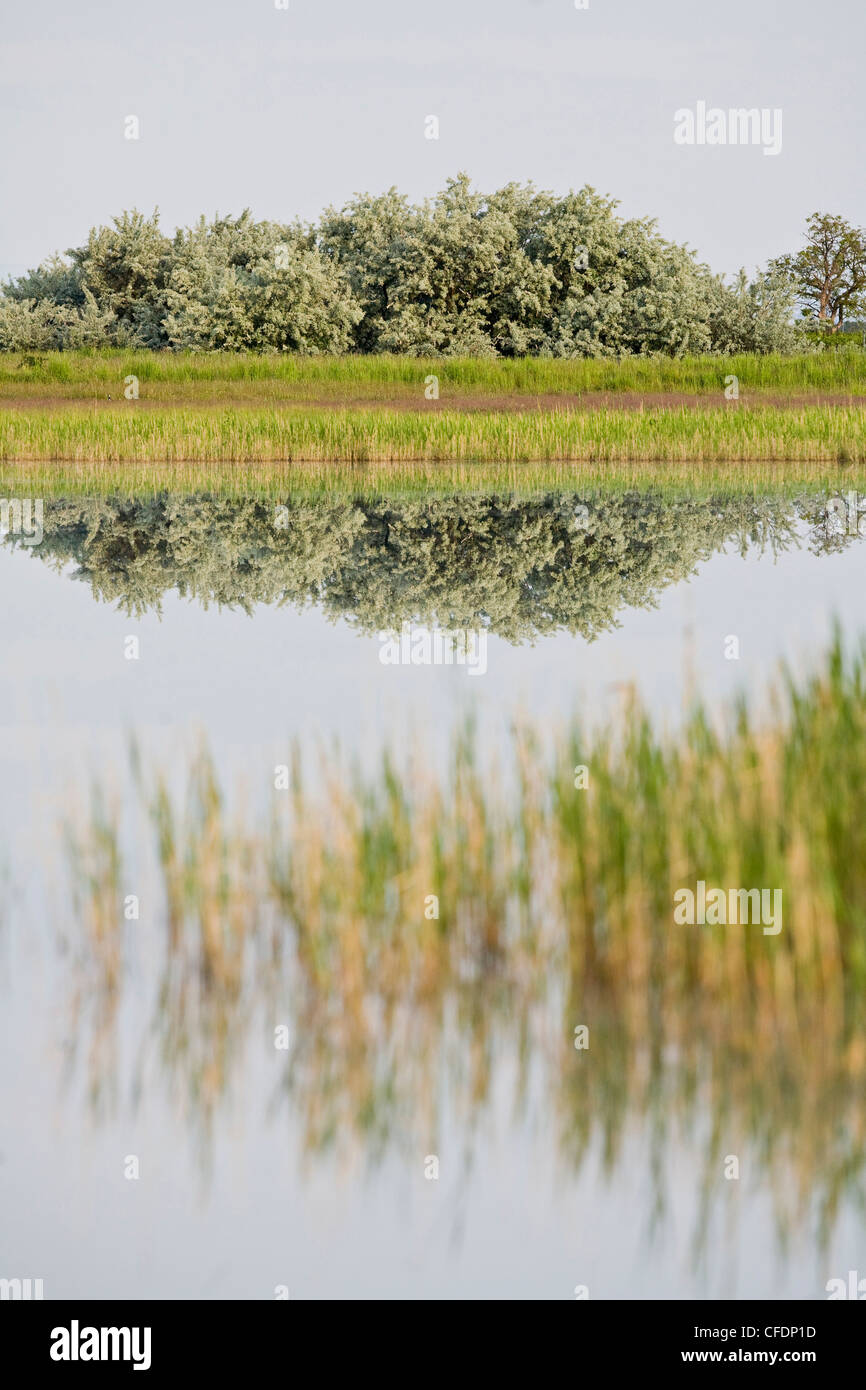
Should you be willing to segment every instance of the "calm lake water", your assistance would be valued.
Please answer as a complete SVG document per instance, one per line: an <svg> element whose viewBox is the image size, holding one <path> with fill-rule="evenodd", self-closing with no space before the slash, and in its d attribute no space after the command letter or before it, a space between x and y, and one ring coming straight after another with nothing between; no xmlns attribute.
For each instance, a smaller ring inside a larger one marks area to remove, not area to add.
<svg viewBox="0 0 866 1390"><path fill-rule="evenodd" d="M837 622L853 642L865 635L866 546L819 498L691 501L639 495L583 498L559 494L538 498L332 499L273 504L180 497L47 502L40 543L12 534L0 546L0 586L5 616L0 688L0 982L3 1067L0 1115L0 1276L43 1278L46 1297L273 1298L281 1285L294 1297L571 1298L582 1284L592 1298L703 1297L823 1298L826 1280L866 1266L863 1176L856 1167L832 1186L779 1097L779 1123L740 1100L768 1083L760 1050L712 1076L696 1057L626 1055L592 1074L593 1056L560 1046L560 982L540 980L522 1028L492 982L469 1016L456 981L441 989L429 1048L406 1021L364 1018L364 1059L357 1059L341 991L302 1008L290 970L259 961L255 978L204 985L196 959L165 967L165 889L144 841L130 751L180 795L196 748L207 746L238 825L257 825L272 813L276 770L301 749L322 795L333 794L317 752L376 770L386 747L435 774L468 717L475 720L483 764L500 756L515 717L530 721L544 742L578 713L589 728L621 716L625 691L636 691L658 725L675 732L695 695L720 712L739 690L763 710L780 661L802 676L815 668ZM86 824L94 784L104 789L106 821L125 858L116 882L117 960L77 883L69 842ZM468 631L465 663L384 664L385 632ZM820 1122L861 1148L866 1110L829 1097ZM740 1181L722 1177L726 1154L739 1155ZM275 1027L286 1025L288 1048L275 1046Z"/></svg>

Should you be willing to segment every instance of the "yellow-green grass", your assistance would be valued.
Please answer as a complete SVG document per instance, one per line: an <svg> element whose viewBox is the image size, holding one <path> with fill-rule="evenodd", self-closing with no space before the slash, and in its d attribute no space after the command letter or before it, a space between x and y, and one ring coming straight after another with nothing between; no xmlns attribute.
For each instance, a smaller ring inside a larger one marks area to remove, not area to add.
<svg viewBox="0 0 866 1390"><path fill-rule="evenodd" d="M56 461L62 463L174 463L247 464L270 463L436 463L441 462L534 463L582 462L598 465L632 463L711 463L715 462L825 464L866 462L866 410L858 407L808 406L793 411L779 408L714 410L666 408L656 410L538 411L515 413L441 411L427 415L382 409L300 411L296 409L140 412L131 402L128 409L100 412L73 407L63 412L0 410L0 462Z"/></svg>
<svg viewBox="0 0 866 1390"><path fill-rule="evenodd" d="M160 401L214 399L222 389L241 394L330 399L349 396L409 399L423 395L426 376L436 375L443 398L449 391L524 396L559 394L572 396L592 392L685 392L723 395L726 376L736 375L741 393L758 391L860 393L866 390L866 351L851 346L844 351L827 351L795 356L759 355L606 359L557 359L417 358L399 355L305 357L288 354L185 353L103 350L87 352L0 353L0 402L11 395L46 392L67 399L122 393L125 377L137 376L142 394Z"/></svg>

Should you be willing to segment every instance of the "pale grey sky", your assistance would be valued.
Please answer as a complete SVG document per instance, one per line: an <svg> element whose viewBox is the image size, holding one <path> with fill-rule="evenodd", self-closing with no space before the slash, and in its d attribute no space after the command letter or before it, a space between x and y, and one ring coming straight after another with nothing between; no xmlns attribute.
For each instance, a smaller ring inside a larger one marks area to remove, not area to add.
<svg viewBox="0 0 866 1390"><path fill-rule="evenodd" d="M134 205L149 212L157 204L167 231L200 215L251 208L257 217L314 218L326 204L396 185L416 199L437 191L449 175L465 169L484 190L517 178L562 193L587 183L620 199L626 215L655 215L665 236L691 244L717 271L754 266L798 243L806 215L820 208L866 223L862 154L866 141L866 102L863 91L866 9L858 0L734 0L712 6L692 0L594 0L581 12L572 0L289 0L285 11L270 0L47 1L6 11L0 45L0 272L17 272L85 238L88 227ZM674 111L701 102L720 107L782 108L784 142L777 158L751 146L678 146L673 141ZM140 140L124 139L124 119L139 117ZM439 141L424 139L425 116L440 120Z"/></svg>

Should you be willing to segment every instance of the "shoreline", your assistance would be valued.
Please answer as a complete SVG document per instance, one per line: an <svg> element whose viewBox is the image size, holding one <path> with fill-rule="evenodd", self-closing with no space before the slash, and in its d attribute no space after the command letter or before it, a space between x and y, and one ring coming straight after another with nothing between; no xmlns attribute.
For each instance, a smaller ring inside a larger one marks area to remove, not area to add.
<svg viewBox="0 0 866 1390"><path fill-rule="evenodd" d="M473 494L534 495L544 492L592 494L613 491L647 491L666 497L746 496L762 492L794 497L806 491L844 495L853 490L866 493L866 465L757 460L697 462L576 463L543 461L535 464L502 462L344 463L325 462L209 463L160 459L143 462L108 462L16 459L0 461L0 497L39 495L45 498L104 494L153 495L168 492L205 493L231 498L257 497L270 501L284 498L333 496L356 497L395 496L436 497Z"/></svg>

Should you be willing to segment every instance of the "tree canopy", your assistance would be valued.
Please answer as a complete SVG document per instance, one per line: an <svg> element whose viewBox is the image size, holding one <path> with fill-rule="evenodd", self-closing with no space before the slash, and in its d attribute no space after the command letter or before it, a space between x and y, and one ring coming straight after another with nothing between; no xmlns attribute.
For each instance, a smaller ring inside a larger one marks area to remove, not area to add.
<svg viewBox="0 0 866 1390"><path fill-rule="evenodd" d="M810 326L822 331L838 333L847 318L852 318L866 307L866 233L839 216L815 213L808 219L804 246L798 253L780 258L773 263L774 270L784 275L793 285L804 316Z"/></svg>
<svg viewBox="0 0 866 1390"><path fill-rule="evenodd" d="M588 187L561 197L513 182L490 194L480 193L462 173L433 198L415 206L394 188L379 196L359 195L341 209L327 208L316 225L256 221L250 213L204 220L169 237L160 229L158 213L124 212L108 227L92 228L85 243L6 284L0 299L0 349L40 350L97 344L206 351L218 349L312 353L385 352L419 355L528 355L611 357L640 354L687 355L707 352L794 351L803 343L792 321L795 289L787 266L777 265L749 280L744 271L729 284L700 262L688 247L665 241L651 219L622 219L615 201Z"/></svg>

